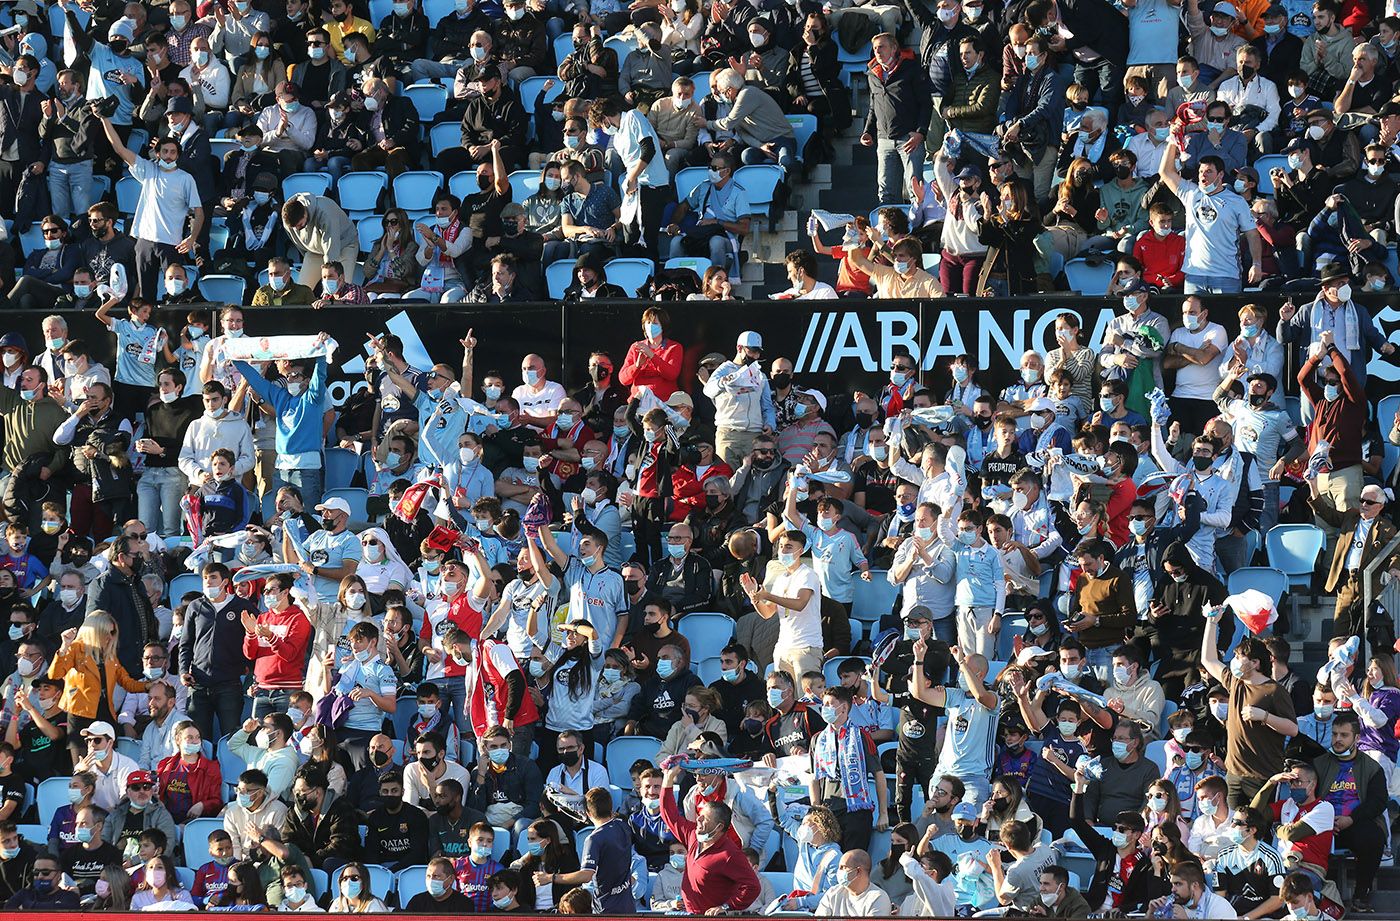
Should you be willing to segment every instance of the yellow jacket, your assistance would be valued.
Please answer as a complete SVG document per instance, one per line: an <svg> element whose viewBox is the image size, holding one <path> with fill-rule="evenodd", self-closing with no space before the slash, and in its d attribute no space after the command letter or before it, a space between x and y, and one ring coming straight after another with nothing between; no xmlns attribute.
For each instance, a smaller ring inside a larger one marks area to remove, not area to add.
<svg viewBox="0 0 1400 921"><path fill-rule="evenodd" d="M60 650L50 665L49 677L62 680L66 683L59 707L72 715L90 719L96 717L101 688L100 683L105 676L107 701L115 713L114 693L117 684L130 693L145 692L149 686L148 682L131 678L114 655L108 663L105 672L84 644L74 643L65 651Z"/></svg>

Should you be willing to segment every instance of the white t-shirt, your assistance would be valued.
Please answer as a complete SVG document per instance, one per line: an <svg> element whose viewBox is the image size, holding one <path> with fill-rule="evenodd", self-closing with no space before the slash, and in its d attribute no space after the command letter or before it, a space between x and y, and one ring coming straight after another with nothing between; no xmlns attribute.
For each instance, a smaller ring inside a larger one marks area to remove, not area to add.
<svg viewBox="0 0 1400 921"><path fill-rule="evenodd" d="M633 109L621 115L618 131L612 138L612 145L627 170L639 160L642 154L642 141L649 136L655 146L652 158L639 174L639 185L654 188L666 187L670 180L659 138L648 119Z"/></svg>
<svg viewBox="0 0 1400 921"><path fill-rule="evenodd" d="M1182 180L1180 184L1180 198L1186 210L1186 245L1183 269L1186 274L1225 277L1238 277L1240 273L1239 248L1239 234L1257 228L1248 204L1238 195L1229 189L1210 195L1203 193L1195 183Z"/></svg>
<svg viewBox="0 0 1400 921"><path fill-rule="evenodd" d="M1218 363L1213 361L1202 365L1188 364L1178 368L1173 396L1185 399L1211 400L1219 382ZM1193 333L1187 330L1184 326L1173 330L1169 341L1181 344L1192 349L1198 349L1210 342L1223 352L1229 341L1227 334L1219 324L1208 322Z"/></svg>
<svg viewBox="0 0 1400 921"><path fill-rule="evenodd" d="M142 186L134 214L132 235L135 239L174 245L183 240L185 219L191 209L202 207L195 181L190 174L178 168L170 171L163 170L150 161L138 156L129 169Z"/></svg>
<svg viewBox="0 0 1400 921"><path fill-rule="evenodd" d="M546 381L543 388L536 393L528 385L522 384L516 387L511 395L518 403L522 414L536 417L548 415L556 412L566 393L561 384L553 381Z"/></svg>
<svg viewBox="0 0 1400 921"><path fill-rule="evenodd" d="M793 599L798 597L803 589L812 589L812 594L806 606L799 611L778 606L779 633L775 648L775 658L791 650L807 647L822 648L822 635L820 618L821 596L820 582L815 570L803 563L794 572L781 574L773 582L769 589L771 593L782 598Z"/></svg>

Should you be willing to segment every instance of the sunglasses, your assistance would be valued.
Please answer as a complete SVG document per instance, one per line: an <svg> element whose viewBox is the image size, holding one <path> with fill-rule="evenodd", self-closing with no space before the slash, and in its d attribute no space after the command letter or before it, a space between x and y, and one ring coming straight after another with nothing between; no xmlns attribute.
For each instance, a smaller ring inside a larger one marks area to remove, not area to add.
<svg viewBox="0 0 1400 921"><path fill-rule="evenodd" d="M144 791L150 791L154 789L154 784L142 784L136 784L128 785L128 790L141 792Z"/></svg>
<svg viewBox="0 0 1400 921"><path fill-rule="evenodd" d="M319 41L315 41L311 42L308 42L308 47L324 47L327 43Z"/></svg>
<svg viewBox="0 0 1400 921"><path fill-rule="evenodd" d="M384 226L398 226L400 222L396 219L387 219L382 222Z"/></svg>

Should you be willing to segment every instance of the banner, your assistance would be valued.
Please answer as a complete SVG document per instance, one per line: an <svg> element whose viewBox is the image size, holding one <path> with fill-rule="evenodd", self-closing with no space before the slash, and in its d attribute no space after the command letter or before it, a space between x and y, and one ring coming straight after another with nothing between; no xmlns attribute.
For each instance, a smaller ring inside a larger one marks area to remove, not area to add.
<svg viewBox="0 0 1400 921"><path fill-rule="evenodd" d="M615 368L622 367L630 344L642 338L641 311L651 306L666 311L665 336L683 345L682 388L699 395L698 364L708 353L733 358L739 334L750 329L763 336L763 370L779 357L792 360L796 384L830 393L872 392L884 384L895 349L907 350L919 363L921 383L939 393L951 386L949 363L964 353L975 359L983 385L995 393L1015 379L1022 352L1032 348L1044 354L1054 347L1055 318L1064 312L1078 317L1085 342L1097 349L1109 321L1123 310L1118 300L1058 295L1014 299L951 298L920 301L841 300L732 302L595 302L588 304L445 305L377 303L351 308L245 308L245 343L254 348L289 337L312 337L325 330L341 344L331 369L332 399L338 404L364 384L369 336L389 333L401 339L406 360L417 369L443 362L459 376L464 353L459 341L471 331L477 341L473 366L475 397L486 374L500 374L507 395L522 383L520 364L525 355L536 354L546 363L547 377L572 390L587 380L587 365L593 351L607 352ZM1272 331L1281 297L1222 296L1205 298L1211 318L1232 337L1238 333L1238 309L1248 302L1267 308ZM114 337L88 313L67 312L68 338L82 338L98 361L113 367ZM1368 366L1371 400L1399 391L1400 365L1377 355ZM32 349L40 348L42 312L0 311L0 328L22 332ZM1386 300L1372 300L1369 306L1384 335L1400 344L1400 313ZM188 306L153 313L151 323L166 326L172 343L178 341ZM1157 296L1150 306L1180 326L1181 298ZM220 334L214 307L209 314L211 336Z"/></svg>

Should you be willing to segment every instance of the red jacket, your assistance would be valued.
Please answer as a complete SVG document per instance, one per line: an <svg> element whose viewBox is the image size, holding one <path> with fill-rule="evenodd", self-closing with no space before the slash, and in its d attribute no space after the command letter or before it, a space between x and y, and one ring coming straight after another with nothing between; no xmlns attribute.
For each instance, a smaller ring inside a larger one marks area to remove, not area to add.
<svg viewBox="0 0 1400 921"><path fill-rule="evenodd" d="M183 785L188 787L187 795L191 804L203 803L203 817L213 817L218 815L224 804L222 792L223 781L220 767L217 762L201 755L194 764L181 767L181 756L177 754L161 760L156 769L159 797L168 807L171 803L181 801L187 793L179 788ZM185 821L186 815L175 815L171 812L177 823Z"/></svg>
<svg viewBox="0 0 1400 921"><path fill-rule="evenodd" d="M245 634L243 642L243 655L252 661L255 681L261 688L290 688L301 689L305 683L307 650L312 637L312 627L304 612L295 603L280 612L264 612L257 617L259 625L266 626L274 633L271 640Z"/></svg>
<svg viewBox="0 0 1400 921"><path fill-rule="evenodd" d="M639 348L640 342L634 343L630 346L624 362L618 369L619 382L632 388L632 398L638 396L638 388L644 385L649 387L656 397L664 402L677 390L684 350L679 343L664 339L660 348L653 351L652 358L645 357Z"/></svg>
<svg viewBox="0 0 1400 921"><path fill-rule="evenodd" d="M1143 265L1142 277L1147 284L1160 288L1181 286L1185 283L1182 267L1184 262L1185 236L1174 231L1165 238L1159 239L1151 229L1140 233L1134 245L1133 254Z"/></svg>
<svg viewBox="0 0 1400 921"><path fill-rule="evenodd" d="M712 908L723 906L733 910L743 910L757 898L761 888L757 875L737 843L727 835L718 843L701 852L696 834L696 823L686 818L669 788L664 788L662 798L661 813L666 826L685 847L686 863L682 874L681 891L686 914L702 915Z"/></svg>
<svg viewBox="0 0 1400 921"><path fill-rule="evenodd" d="M677 466L672 473L672 492L673 504L669 519L678 522L684 520L690 512L704 509L706 504L703 486L708 479L717 476L733 477L733 469L717 457L701 478L696 479L694 467Z"/></svg>

